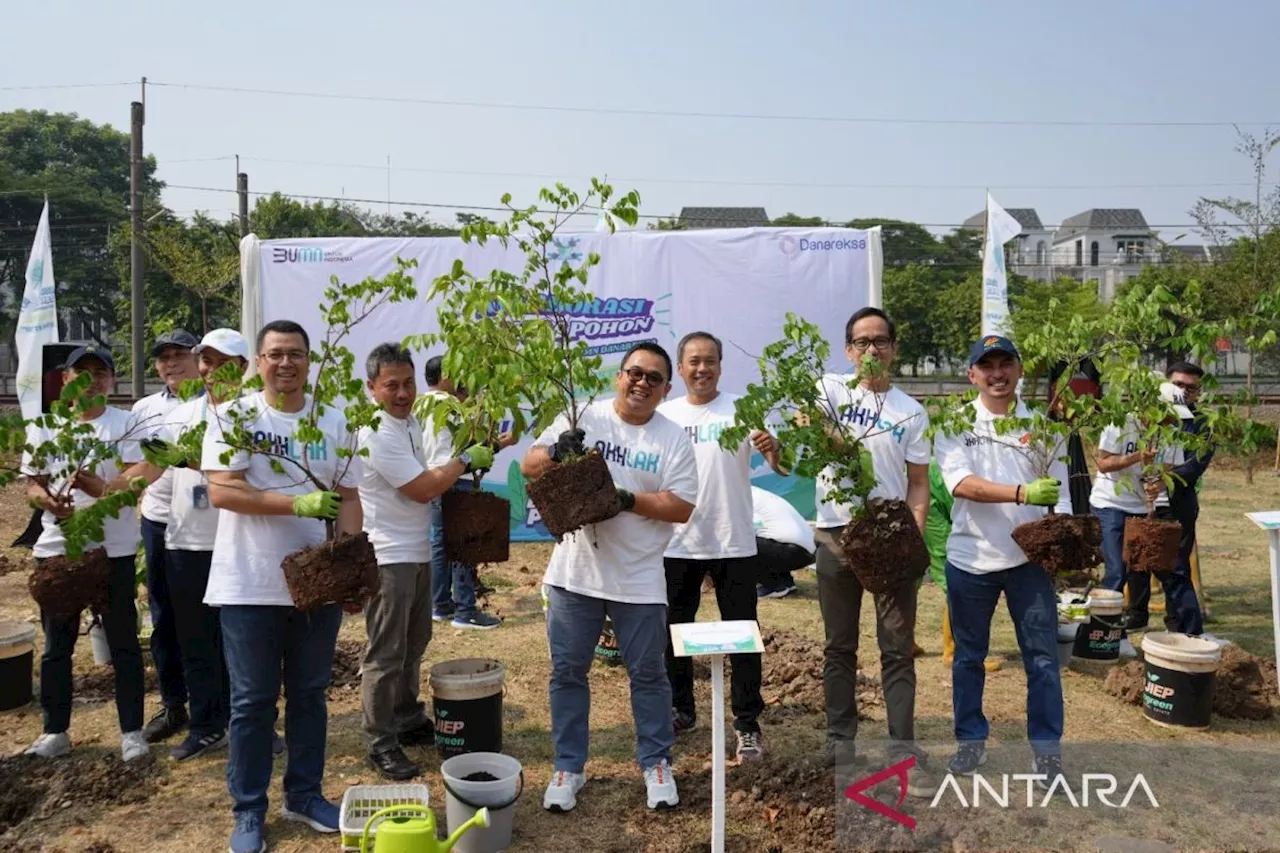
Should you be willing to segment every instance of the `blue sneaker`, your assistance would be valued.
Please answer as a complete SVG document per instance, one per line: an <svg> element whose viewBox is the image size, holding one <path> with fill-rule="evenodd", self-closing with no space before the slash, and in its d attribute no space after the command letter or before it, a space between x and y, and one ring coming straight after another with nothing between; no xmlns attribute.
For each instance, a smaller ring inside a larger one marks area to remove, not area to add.
<svg viewBox="0 0 1280 853"><path fill-rule="evenodd" d="M434 622L443 622L452 621L455 615L455 611L451 609L449 610L441 610L433 609L432 618Z"/></svg>
<svg viewBox="0 0 1280 853"><path fill-rule="evenodd" d="M230 838L229 853L266 853L267 847L265 836L265 815L260 812L251 812L247 811L234 813L235 824Z"/></svg>
<svg viewBox="0 0 1280 853"><path fill-rule="evenodd" d="M474 611L469 613L459 613L452 620L451 624L453 628L488 630L496 628L502 624L502 620L494 615L479 611Z"/></svg>
<svg viewBox="0 0 1280 853"><path fill-rule="evenodd" d="M281 815L288 820L304 823L319 833L338 833L340 826L340 809L320 796L314 794L304 801L290 803L287 799Z"/></svg>

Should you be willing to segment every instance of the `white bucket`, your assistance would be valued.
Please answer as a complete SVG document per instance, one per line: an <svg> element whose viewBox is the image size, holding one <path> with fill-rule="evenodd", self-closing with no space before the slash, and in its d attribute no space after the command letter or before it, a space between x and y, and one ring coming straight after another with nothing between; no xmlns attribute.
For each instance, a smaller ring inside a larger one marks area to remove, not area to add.
<svg viewBox="0 0 1280 853"><path fill-rule="evenodd" d="M1144 715L1153 723L1171 728L1208 729L1211 720L1216 672L1220 666L1222 648L1217 642L1188 635L1168 632L1149 632L1142 639L1142 651L1145 662L1143 703Z"/></svg>
<svg viewBox="0 0 1280 853"><path fill-rule="evenodd" d="M490 825L486 828L473 828L460 837L453 849L459 853L498 853L510 846L516 803L523 791L523 774L520 762L505 754L486 752L473 752L446 759L440 767L446 794L446 814L447 830L450 835L483 807L489 809ZM495 777L495 781L468 781L463 777L483 772Z"/></svg>
<svg viewBox="0 0 1280 853"><path fill-rule="evenodd" d="M111 649L104 628L100 622L95 622L88 631L95 665L101 666L110 664L112 660Z"/></svg>
<svg viewBox="0 0 1280 853"><path fill-rule="evenodd" d="M1057 634L1057 649L1060 668L1066 668L1069 664L1077 632L1079 626L1073 622L1069 624L1059 624Z"/></svg>
<svg viewBox="0 0 1280 853"><path fill-rule="evenodd" d="M1092 615L1110 616L1122 614L1123 610L1124 597L1122 592L1102 589L1094 589L1089 591L1090 611Z"/></svg>
<svg viewBox="0 0 1280 853"><path fill-rule="evenodd" d="M33 666L36 630L34 625L6 620L0 622L0 711L12 710L29 704L33 697Z"/></svg>

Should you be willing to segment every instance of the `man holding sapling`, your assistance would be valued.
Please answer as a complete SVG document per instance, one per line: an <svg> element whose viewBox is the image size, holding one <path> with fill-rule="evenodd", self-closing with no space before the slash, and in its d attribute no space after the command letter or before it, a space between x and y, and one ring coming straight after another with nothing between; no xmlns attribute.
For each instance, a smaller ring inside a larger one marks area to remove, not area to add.
<svg viewBox="0 0 1280 853"><path fill-rule="evenodd" d="M477 444L438 466L428 465L422 427L412 411L418 395L412 356L397 343L384 343L371 350L366 363L369 393L382 409L378 429L363 428L359 437L364 456L359 488L365 529L374 548L379 566L380 588L366 606L367 648L362 667L362 700L370 763L385 777L402 782L422 773L404 752L403 747L435 743L434 726L418 693L421 663L432 634L432 604L430 546L424 534L430 522L430 504L467 473L492 466L493 451Z"/></svg>
<svg viewBox="0 0 1280 853"><path fill-rule="evenodd" d="M576 426L563 414L541 435L520 464L524 477L535 479L553 467L584 457L589 445L606 460L621 502L622 514L563 539L555 547L543 581L548 595L547 629L552 665L550 688L551 729L555 752L553 772L543 800L544 809L562 812L572 811L586 779L591 694L587 678L606 615L610 618L630 681L632 710L637 736L637 758L645 778L648 808L674 807L680 801L670 765L673 742L671 687L666 673L667 593L663 555L671 539L673 525L689 522L698 493L698 473L693 446L684 430L656 410L669 389L673 366L667 352L654 342L640 342L627 351L616 379L617 397L580 408Z"/></svg>
<svg viewBox="0 0 1280 853"><path fill-rule="evenodd" d="M714 586L722 620L757 620L754 561L757 551L752 515L750 463L753 450L760 452L776 472L780 470L778 442L766 431L755 431L732 453L720 448L720 433L734 425L736 396L718 391L723 353L720 339L700 330L683 336L677 347L678 371L688 390L685 398L664 402L657 411L684 429L692 442L698 471L697 507L686 524L677 524L664 556L669 624L695 622L701 598L703 579L709 576ZM760 760L765 754L758 718L765 706L761 691L762 668L761 655L731 655L731 696L738 759ZM672 688L674 729L678 733L692 730L696 723L692 658L676 658L668 641L667 666Z"/></svg>
<svg viewBox="0 0 1280 853"><path fill-rule="evenodd" d="M929 504L927 415L921 404L891 384L888 371L897 353L896 326L882 310L870 307L854 312L845 325L845 352L856 372L851 375L826 375L820 382L820 406L840 423L829 425L829 432L842 441L859 441L862 476L871 478L875 484L866 498L905 501L922 532L925 528ZM856 692L860 618L865 588L847 562L840 542L844 527L852 522L855 507L832 500L829 496L838 486L830 467L817 478L817 589L825 633L824 686L827 714L827 739L819 760L828 765L850 765L854 760L858 721ZM908 776L908 793L914 797L933 796L938 786L915 742L914 719L916 684L914 637L918 585L912 580L889 592L873 594L889 732L891 762L916 754L917 762Z"/></svg>
<svg viewBox="0 0 1280 853"><path fill-rule="evenodd" d="M281 319L264 325L257 337L257 367L264 388L217 408L204 437L202 468L208 475L210 503L220 511L205 602L219 609L231 694L227 779L236 823L229 843L232 853L254 853L265 848L265 823L272 766L273 729L283 673L287 754L283 816L328 834L339 831L339 811L322 794L327 725L326 695L342 613L339 604L327 604L305 614L294 607L281 564L289 553L326 541L326 521L335 521L338 533L360 534L362 521L358 492L359 460L340 458L337 451L354 445L341 410L330 406L317 418L320 440L304 444L296 437L313 402L304 390L310 365L309 336L299 324ZM303 467L304 460L316 480L335 484L333 491L318 489Z"/></svg>
<svg viewBox="0 0 1280 853"><path fill-rule="evenodd" d="M101 619L112 654L117 715L121 733L121 751L124 762L148 755L149 747L143 731L144 697L144 669L138 637L135 602L135 569L137 538L135 511L130 506L103 521L104 542L85 544L85 552L103 547L111 564L108 610ZM67 556L67 542L60 524L78 510L94 504L98 499L77 485L81 479L97 481L116 478L121 466L142 460L137 436L130 431L135 424L127 411L96 402L79 416L82 422L91 425L93 439L112 448L119 458L97 459L87 471L67 472L66 467L81 463L65 459L38 460L32 452L25 452L21 468L27 477L27 496L32 505L43 509L42 532L32 551L37 562ZM43 733L25 752L48 759L70 753L69 730L72 706L72 656L80 628L80 615L53 614L40 608L45 644L40 666L40 701L43 714ZM87 372L92 378L85 395L105 399L115 384L114 360L107 349L89 345L72 350L64 365L63 381L68 384ZM27 442L36 449L56 438L45 429L32 423L28 428ZM68 490L67 475L75 476L77 486Z"/></svg>
<svg viewBox="0 0 1280 853"><path fill-rule="evenodd" d="M945 567L949 616L956 649L952 666L954 725L959 747L948 766L951 774L973 774L986 760L985 742L990 728L982 708L991 621L1002 591L1014 623L1027 677L1027 727L1038 783L1045 789L1062 770L1060 743L1063 727L1063 701L1057 649L1057 615L1054 583L1040 565L1032 564L1011 536L1014 527L1043 517L1048 506L1068 515L1071 511L1069 496L1061 484L1068 477L1065 462L1054 457L1046 477L1032 459L1052 452L1035 435L1033 415L1015 392L1024 370L1016 347L1004 336L985 336L972 345L968 376L980 395L970 406L970 424L962 429L940 430L935 441L936 458L946 485L955 499ZM1000 429L999 420L1012 417L1014 426L1030 422L1032 429Z"/></svg>

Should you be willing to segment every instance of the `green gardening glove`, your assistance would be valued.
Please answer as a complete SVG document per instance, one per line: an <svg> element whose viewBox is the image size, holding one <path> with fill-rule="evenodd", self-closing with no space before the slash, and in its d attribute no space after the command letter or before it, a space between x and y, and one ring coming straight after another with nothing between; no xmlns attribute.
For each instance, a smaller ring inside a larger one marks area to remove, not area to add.
<svg viewBox="0 0 1280 853"><path fill-rule="evenodd" d="M1049 477L1045 477L1036 480L1024 487L1023 491L1025 504L1043 506L1055 506L1059 501L1061 484L1059 480Z"/></svg>
<svg viewBox="0 0 1280 853"><path fill-rule="evenodd" d="M470 457L470 465L466 468L466 473L489 470L492 466L494 457L494 453L492 449L482 444L476 444L466 449L465 453Z"/></svg>
<svg viewBox="0 0 1280 853"><path fill-rule="evenodd" d="M294 497L293 502L293 513L300 518L312 518L328 520L332 520L337 517L342 497L335 492L327 491L317 491Z"/></svg>

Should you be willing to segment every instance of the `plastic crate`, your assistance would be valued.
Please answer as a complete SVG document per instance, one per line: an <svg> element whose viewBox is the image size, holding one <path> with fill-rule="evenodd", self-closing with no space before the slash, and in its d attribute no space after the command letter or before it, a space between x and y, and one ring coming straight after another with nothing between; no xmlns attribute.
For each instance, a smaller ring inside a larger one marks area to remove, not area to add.
<svg viewBox="0 0 1280 853"><path fill-rule="evenodd" d="M348 788L343 796L340 809L340 828L343 851L358 851L361 838L368 820L380 810L399 805L429 805L429 787L423 784L405 784L401 785L358 785ZM417 812L405 812L404 817L420 817ZM371 833L371 842L376 839L377 829L376 825Z"/></svg>

